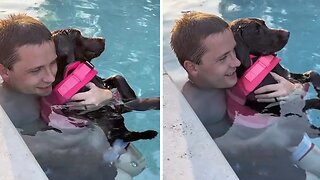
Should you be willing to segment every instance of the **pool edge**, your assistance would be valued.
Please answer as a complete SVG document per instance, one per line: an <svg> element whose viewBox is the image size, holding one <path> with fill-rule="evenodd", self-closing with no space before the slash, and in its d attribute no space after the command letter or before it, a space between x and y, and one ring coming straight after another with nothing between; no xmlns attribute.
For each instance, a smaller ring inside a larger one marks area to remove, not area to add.
<svg viewBox="0 0 320 180"><path fill-rule="evenodd" d="M0 124L0 160L1 164L5 164L5 166L0 166L0 179L11 180L31 180L29 179L36 180L48 180L48 179L44 172L27 146L17 130L1 106L0 107L0 119L1 117Z"/></svg>
<svg viewBox="0 0 320 180"><path fill-rule="evenodd" d="M163 180L176 179L182 179L186 180L193 179L215 179L234 180L239 179L223 155L218 147L192 109L182 94L177 86L173 81L168 73L164 70L163 81L163 97L163 144Z"/></svg>

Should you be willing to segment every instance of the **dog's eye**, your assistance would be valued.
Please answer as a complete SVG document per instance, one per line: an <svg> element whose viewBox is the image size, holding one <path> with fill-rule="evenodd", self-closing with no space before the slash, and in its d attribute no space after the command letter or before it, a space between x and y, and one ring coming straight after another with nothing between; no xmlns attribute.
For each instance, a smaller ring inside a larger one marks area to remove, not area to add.
<svg viewBox="0 0 320 180"><path fill-rule="evenodd" d="M255 30L256 33L259 33L261 28L258 26L257 27Z"/></svg>

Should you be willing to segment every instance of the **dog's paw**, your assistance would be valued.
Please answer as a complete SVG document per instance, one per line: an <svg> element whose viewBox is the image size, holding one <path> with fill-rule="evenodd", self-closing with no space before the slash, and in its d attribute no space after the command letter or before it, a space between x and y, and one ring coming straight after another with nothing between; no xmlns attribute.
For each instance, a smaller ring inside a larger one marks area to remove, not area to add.
<svg viewBox="0 0 320 180"><path fill-rule="evenodd" d="M145 139L151 139L156 137L158 133L157 131L152 130L148 130L144 132L143 132L145 137L147 138Z"/></svg>

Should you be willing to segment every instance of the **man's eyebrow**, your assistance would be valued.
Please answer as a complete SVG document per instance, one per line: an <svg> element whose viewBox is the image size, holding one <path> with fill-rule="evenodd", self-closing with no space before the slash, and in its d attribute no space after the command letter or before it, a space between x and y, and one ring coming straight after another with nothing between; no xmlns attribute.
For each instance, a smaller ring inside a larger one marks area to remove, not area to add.
<svg viewBox="0 0 320 180"><path fill-rule="evenodd" d="M40 66L33 67L27 70L27 71L31 71L36 69L44 67L44 65L40 65ZM56 61L57 61L58 57L56 56L50 63L50 64Z"/></svg>
<svg viewBox="0 0 320 180"><path fill-rule="evenodd" d="M27 69L28 73L30 71L32 71L36 69L44 67L43 65L39 66L38 66Z"/></svg>
<svg viewBox="0 0 320 180"><path fill-rule="evenodd" d="M225 56L232 51L229 51L225 53L218 57L217 60L218 60Z"/></svg>
<svg viewBox="0 0 320 180"><path fill-rule="evenodd" d="M235 45L232 50L228 51L217 58L217 60L218 60L225 56L229 53L233 51L235 49L236 45Z"/></svg>

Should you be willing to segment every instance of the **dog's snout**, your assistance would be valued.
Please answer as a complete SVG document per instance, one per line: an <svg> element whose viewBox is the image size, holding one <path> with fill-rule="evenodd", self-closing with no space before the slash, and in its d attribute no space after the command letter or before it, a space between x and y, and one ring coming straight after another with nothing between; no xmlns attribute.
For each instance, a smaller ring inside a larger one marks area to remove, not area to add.
<svg viewBox="0 0 320 180"><path fill-rule="evenodd" d="M106 41L105 38L99 37L94 39L96 39L96 40L101 42L101 43L105 44Z"/></svg>
<svg viewBox="0 0 320 180"><path fill-rule="evenodd" d="M280 30L281 31L281 35L285 38L288 39L290 36L290 32L286 30Z"/></svg>
<svg viewBox="0 0 320 180"><path fill-rule="evenodd" d="M284 31L284 35L288 38L290 37L290 32L288 31Z"/></svg>

